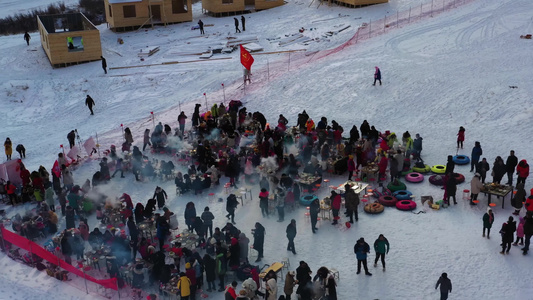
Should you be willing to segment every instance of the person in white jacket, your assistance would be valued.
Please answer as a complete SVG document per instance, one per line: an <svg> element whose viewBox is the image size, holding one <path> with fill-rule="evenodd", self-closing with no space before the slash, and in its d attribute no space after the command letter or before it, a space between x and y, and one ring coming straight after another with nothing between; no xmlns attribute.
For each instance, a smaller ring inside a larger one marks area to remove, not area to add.
<svg viewBox="0 0 533 300"><path fill-rule="evenodd" d="M276 273L273 271L269 271L265 277L266 281L266 285L267 295L266 300L277 300L277 288Z"/></svg>
<svg viewBox="0 0 533 300"><path fill-rule="evenodd" d="M482 189L483 188L483 184L480 179L481 177L479 173L475 173L475 176L472 178L471 183L471 188L470 205L475 205L477 204L474 202L472 201L477 200L478 195Z"/></svg>

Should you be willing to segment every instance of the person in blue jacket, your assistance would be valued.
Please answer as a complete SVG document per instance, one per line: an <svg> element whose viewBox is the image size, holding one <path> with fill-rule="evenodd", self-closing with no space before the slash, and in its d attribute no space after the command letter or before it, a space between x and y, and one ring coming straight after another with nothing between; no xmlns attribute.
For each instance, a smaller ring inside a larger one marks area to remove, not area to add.
<svg viewBox="0 0 533 300"><path fill-rule="evenodd" d="M479 141L477 141L476 140L475 145L472 150L471 159L471 168L470 172L472 172L474 171L474 167L478 164L480 158L483 153L481 146Z"/></svg>
<svg viewBox="0 0 533 300"><path fill-rule="evenodd" d="M370 249L369 244L365 242L364 238L360 238L354 246L354 252L356 255L357 260L358 264L357 270L357 274L360 274L361 270L361 264L362 264L365 270L365 274L369 276L373 276L372 275L368 270L367 263L367 254L370 253Z"/></svg>

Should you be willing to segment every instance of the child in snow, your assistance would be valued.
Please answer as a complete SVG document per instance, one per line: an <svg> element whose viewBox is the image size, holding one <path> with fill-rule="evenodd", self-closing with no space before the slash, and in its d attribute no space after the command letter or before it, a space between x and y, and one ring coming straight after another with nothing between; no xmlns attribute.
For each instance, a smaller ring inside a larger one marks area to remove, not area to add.
<svg viewBox="0 0 533 300"><path fill-rule="evenodd" d="M460 127L457 136L457 148L459 148L463 149L463 143L465 138L464 133L465 135L465 128L461 126Z"/></svg>

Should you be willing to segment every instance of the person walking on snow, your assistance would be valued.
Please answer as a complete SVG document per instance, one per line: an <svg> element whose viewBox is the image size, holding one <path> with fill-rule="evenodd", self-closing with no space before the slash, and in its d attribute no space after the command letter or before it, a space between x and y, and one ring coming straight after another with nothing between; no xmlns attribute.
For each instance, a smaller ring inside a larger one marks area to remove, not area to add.
<svg viewBox="0 0 533 300"><path fill-rule="evenodd" d="M91 113L91 115L94 115L94 113L92 108L95 104L94 100L88 95L87 95L85 103L88 107Z"/></svg>
<svg viewBox="0 0 533 300"><path fill-rule="evenodd" d="M476 141L475 144L474 148L472 149L471 158L471 167L470 172L472 172L474 171L474 167L478 164L480 158L483 153L481 146L479 141Z"/></svg>
<svg viewBox="0 0 533 300"><path fill-rule="evenodd" d="M198 23L201 35L205 34L204 29L204 23L200 20L199 19Z"/></svg>
<svg viewBox="0 0 533 300"><path fill-rule="evenodd" d="M240 29L239 28L239 22L237 18L235 16L234 18L235 28L236 32L234 33L241 33Z"/></svg>
<svg viewBox="0 0 533 300"><path fill-rule="evenodd" d="M107 64L106 60L102 55L101 57L102 65L103 71L104 69L105 74L107 74Z"/></svg>
<svg viewBox="0 0 533 300"><path fill-rule="evenodd" d="M24 35L24 39L27 43L28 47L29 46L29 42L31 38L31 37L27 31L26 31Z"/></svg>
<svg viewBox="0 0 533 300"><path fill-rule="evenodd" d="M441 300L445 300L448 298L448 294L451 293L452 289L452 284L450 280L447 276L447 273L442 273L436 284L435 289L436 289L440 286Z"/></svg>
<svg viewBox="0 0 533 300"><path fill-rule="evenodd" d="M355 274L360 274L361 270L361 264L363 265L365 272L366 275L371 276L373 275L368 271L367 262L367 254L370 253L370 248L368 244L364 240L364 238L360 238L354 246L354 252L356 255L358 265L357 266L357 273Z"/></svg>
<svg viewBox="0 0 533 300"><path fill-rule="evenodd" d="M378 260L381 258L383 269L385 272L385 254L388 254L390 246L388 241L384 236L383 234L380 234L378 238L374 243L374 249L376 253L376 259L375 257L374 267L378 266L377 265Z"/></svg>
<svg viewBox="0 0 533 300"><path fill-rule="evenodd" d="M490 230L494 221L494 215L491 208L489 207L483 217L483 235L481 236L485 237L485 229L487 229L487 239L490 239Z"/></svg>
<svg viewBox="0 0 533 300"><path fill-rule="evenodd" d="M465 128L462 126L461 125L457 134L457 149L461 148L462 150L463 148L463 144L465 137Z"/></svg>
<svg viewBox="0 0 533 300"><path fill-rule="evenodd" d="M287 250L288 251L292 251L292 253L296 255L297 254L295 250L294 240L297 233L296 222L293 218L290 223L287 227L286 230L286 234L289 241L288 243Z"/></svg>
<svg viewBox="0 0 533 300"><path fill-rule="evenodd" d="M515 155L515 154L514 150L511 150L506 162L505 167L506 165L506 170L508 178L507 185L513 185L513 174L515 171L515 169L518 164L518 159Z"/></svg>
<svg viewBox="0 0 533 300"><path fill-rule="evenodd" d="M375 69L374 80L373 86L375 86L377 80L378 82L379 80L380 85L382 85L381 78L381 74L380 70L376 65Z"/></svg>
<svg viewBox="0 0 533 300"><path fill-rule="evenodd" d="M241 31L245 31L245 17L243 16L241 16L241 21L243 30Z"/></svg>
<svg viewBox="0 0 533 300"><path fill-rule="evenodd" d="M509 254L509 251L511 247L511 245L514 239L514 233L516 230L516 223L513 218L514 217L510 216L507 222L503 224L501 229L500 232L502 236L502 250L499 254L505 254L505 253Z"/></svg>

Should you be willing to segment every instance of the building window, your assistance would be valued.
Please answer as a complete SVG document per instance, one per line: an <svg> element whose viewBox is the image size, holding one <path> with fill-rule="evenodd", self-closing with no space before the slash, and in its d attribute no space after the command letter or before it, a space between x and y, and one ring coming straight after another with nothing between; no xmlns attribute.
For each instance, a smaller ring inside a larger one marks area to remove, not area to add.
<svg viewBox="0 0 533 300"><path fill-rule="evenodd" d="M222 4L233 4L233 0L222 0Z"/></svg>
<svg viewBox="0 0 533 300"><path fill-rule="evenodd" d="M79 52L84 51L83 39L81 36L77 36L75 37L67 37L67 43L68 51L71 52Z"/></svg>
<svg viewBox="0 0 533 300"><path fill-rule="evenodd" d="M136 14L135 5L124 5L123 8L124 18L135 18L136 16Z"/></svg>
<svg viewBox="0 0 533 300"><path fill-rule="evenodd" d="M112 7L113 6L109 5L108 4L109 16L112 17Z"/></svg>
<svg viewBox="0 0 533 300"><path fill-rule="evenodd" d="M172 12L173 14L177 14L186 13L188 10L187 0L172 0Z"/></svg>

